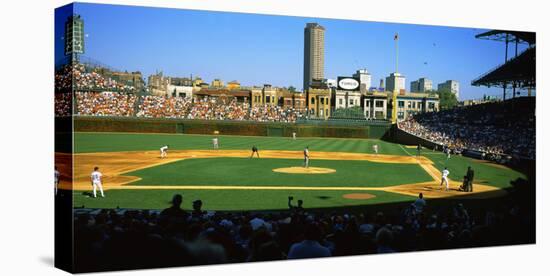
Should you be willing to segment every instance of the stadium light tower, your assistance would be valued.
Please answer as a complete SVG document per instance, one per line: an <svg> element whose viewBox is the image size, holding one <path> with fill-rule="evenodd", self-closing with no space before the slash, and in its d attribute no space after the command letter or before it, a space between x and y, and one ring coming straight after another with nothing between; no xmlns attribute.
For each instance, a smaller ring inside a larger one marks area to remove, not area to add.
<svg viewBox="0 0 550 276"><path fill-rule="evenodd" d="M64 35L65 43L65 49L64 51L66 56L70 56L72 61L70 62L78 62L78 55L84 54L84 22L80 16L75 14L69 17L65 23L65 37Z"/></svg>

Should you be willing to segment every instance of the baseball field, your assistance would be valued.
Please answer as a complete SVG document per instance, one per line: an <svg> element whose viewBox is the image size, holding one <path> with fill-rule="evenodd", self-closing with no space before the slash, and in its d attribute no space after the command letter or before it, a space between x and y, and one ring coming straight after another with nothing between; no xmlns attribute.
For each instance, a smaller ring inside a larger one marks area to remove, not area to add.
<svg viewBox="0 0 550 276"><path fill-rule="evenodd" d="M416 156L417 148L374 139L308 138L233 136L219 135L219 149L212 149L212 135L104 133L76 132L74 136L74 165L73 194L75 207L100 208L138 208L161 209L167 207L172 196L177 193L184 195L184 208L190 209L192 200L201 199L205 210L267 210L286 209L288 196L303 200L305 208L339 207L410 201L414 200L421 191L428 198L451 198L459 197L476 199L504 195L512 180L524 176L520 173L501 165L454 155L449 159L441 153L422 149L421 156ZM104 174L103 184L106 198L92 198L89 176L95 166ZM458 190L468 165L475 170L474 193L465 193ZM450 191L443 191L440 186L441 172L445 166L450 172ZM303 168L303 150L308 145L310 153L309 169ZM169 144L168 157L160 158L159 147ZM251 156L253 144L258 147L260 158ZM62 175L61 186L68 189L67 177ZM57 158L71 158L58 152ZM374 154L373 147L378 144L378 154Z"/></svg>

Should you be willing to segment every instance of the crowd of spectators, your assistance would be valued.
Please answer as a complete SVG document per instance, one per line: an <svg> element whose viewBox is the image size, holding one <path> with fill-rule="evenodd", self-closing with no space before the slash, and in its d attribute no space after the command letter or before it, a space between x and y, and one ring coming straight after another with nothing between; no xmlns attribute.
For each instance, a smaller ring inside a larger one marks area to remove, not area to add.
<svg viewBox="0 0 550 276"><path fill-rule="evenodd" d="M185 97L170 97L147 95L140 96L130 93L102 92L76 92L76 115L99 116L132 116L150 118L175 118L209 120L232 120L266 122L294 122L302 115L297 110L291 109L287 109L277 106L271 106L251 107L247 102L238 102L236 98L230 99L220 99L216 97L189 98Z"/></svg>
<svg viewBox="0 0 550 276"><path fill-rule="evenodd" d="M56 117L66 117L71 115L71 108L72 102L71 93L57 93L55 94L54 103L54 109L55 107L54 113Z"/></svg>
<svg viewBox="0 0 550 276"><path fill-rule="evenodd" d="M73 87L73 70L72 66L68 65L66 65L55 71L55 86L56 90L61 91L68 91L72 89Z"/></svg>
<svg viewBox="0 0 550 276"><path fill-rule="evenodd" d="M247 102L240 102L235 99L220 99L216 97L197 97L192 99L183 97L169 97L148 95L136 97L136 87L120 83L110 77L102 75L101 71L83 64L78 63L71 65L66 65L56 71L55 78L56 91L61 92L76 91L76 110L75 114L93 116L132 116L152 118L176 118L210 120L245 120L263 122L294 122L301 117L300 112L294 109L268 105L252 107ZM56 97L56 114L64 114L69 115L70 109L70 98Z"/></svg>
<svg viewBox="0 0 550 276"><path fill-rule="evenodd" d="M217 99L214 97L206 97L202 98L196 98L192 106L187 115L187 119L216 120L249 120L249 105L246 103L239 103L236 99L226 100Z"/></svg>
<svg viewBox="0 0 550 276"><path fill-rule="evenodd" d="M135 87L121 83L109 77L104 76L93 69L89 68L82 64L76 64L72 66L73 70L74 83L75 89L80 90L93 90L91 91L103 90L125 92L135 92Z"/></svg>
<svg viewBox="0 0 550 276"><path fill-rule="evenodd" d="M202 210L203 202L199 200L193 201L193 210L182 209L183 202L188 202L180 195L174 195L172 206L162 211L111 209L76 209L75 216L76 261L85 270L119 269L259 261L399 252L535 242L532 232L534 226L533 217L522 204L507 202L501 206L469 210L466 204L458 203L442 207L433 207L420 197L409 205L405 204L394 212L336 211L310 211L301 206L291 206L290 211L268 212L218 212Z"/></svg>
<svg viewBox="0 0 550 276"><path fill-rule="evenodd" d="M264 122L292 122L290 123L296 122L296 120L302 117L301 113L296 110L297 109L291 108L284 108L279 106L275 106L263 105L265 106L253 107L250 111L250 120Z"/></svg>
<svg viewBox="0 0 550 276"><path fill-rule="evenodd" d="M189 99L182 97L173 97L171 98L146 95L148 96L141 96L138 103L136 117L156 118L186 118L192 103Z"/></svg>
<svg viewBox="0 0 550 276"><path fill-rule="evenodd" d="M80 63L70 65L66 65L56 71L55 78L55 85L57 90L66 90L73 89L81 91L108 91L125 92L129 93L136 92L136 88L134 86L123 84L108 76L105 76L98 71L98 69L90 67Z"/></svg>
<svg viewBox="0 0 550 276"><path fill-rule="evenodd" d="M467 107L463 107L431 113L418 114L410 117L399 123L399 128L407 132L428 140L444 147L448 147L458 152L468 149L482 152L491 159L507 155L535 159L535 115L534 98L519 98L502 102L488 103Z"/></svg>
<svg viewBox="0 0 550 276"><path fill-rule="evenodd" d="M135 116L135 105L137 98L134 94L111 92L75 92L76 100L76 114L80 115L97 116Z"/></svg>

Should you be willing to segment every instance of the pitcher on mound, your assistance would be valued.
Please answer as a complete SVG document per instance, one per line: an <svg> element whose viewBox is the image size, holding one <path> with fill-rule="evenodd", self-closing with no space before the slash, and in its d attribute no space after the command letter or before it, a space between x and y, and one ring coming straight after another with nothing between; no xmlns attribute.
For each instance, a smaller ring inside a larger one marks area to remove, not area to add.
<svg viewBox="0 0 550 276"><path fill-rule="evenodd" d="M308 148L309 148L307 145L306 147L303 151L304 157L304 168L308 168L309 166L309 152Z"/></svg>

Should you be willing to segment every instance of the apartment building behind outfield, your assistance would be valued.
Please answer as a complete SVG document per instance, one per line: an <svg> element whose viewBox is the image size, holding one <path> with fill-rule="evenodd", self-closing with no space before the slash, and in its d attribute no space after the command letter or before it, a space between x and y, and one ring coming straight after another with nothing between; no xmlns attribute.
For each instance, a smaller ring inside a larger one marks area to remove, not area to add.
<svg viewBox="0 0 550 276"><path fill-rule="evenodd" d="M320 80L324 79L324 42L325 28L317 23L307 23L304 32L304 70L303 89L307 90L310 86L313 80Z"/></svg>

